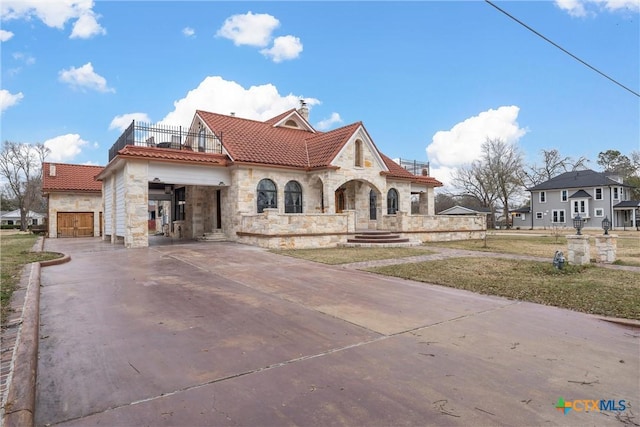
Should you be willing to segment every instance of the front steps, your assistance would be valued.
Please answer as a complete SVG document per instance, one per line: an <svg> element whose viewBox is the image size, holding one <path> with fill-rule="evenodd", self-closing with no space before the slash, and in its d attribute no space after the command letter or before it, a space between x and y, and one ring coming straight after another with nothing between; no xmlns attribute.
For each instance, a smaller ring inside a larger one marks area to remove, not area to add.
<svg viewBox="0 0 640 427"><path fill-rule="evenodd" d="M417 246L422 244L419 242L414 242L407 238L403 238L398 234L394 234L388 231L382 230L360 230L352 238L348 238L346 243L340 244L337 246L344 247L394 247Z"/></svg>
<svg viewBox="0 0 640 427"><path fill-rule="evenodd" d="M197 239L200 241L209 242L218 242L225 241L228 239L222 231L216 231L214 232L205 233Z"/></svg>

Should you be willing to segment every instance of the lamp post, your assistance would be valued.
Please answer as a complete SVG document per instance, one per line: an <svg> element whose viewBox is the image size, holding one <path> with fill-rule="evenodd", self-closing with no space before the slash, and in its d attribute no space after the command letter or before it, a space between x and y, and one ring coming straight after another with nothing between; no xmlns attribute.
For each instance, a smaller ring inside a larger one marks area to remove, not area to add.
<svg viewBox="0 0 640 427"><path fill-rule="evenodd" d="M574 227L577 231L577 235L582 235L581 230L583 227L583 220L580 216L579 214L575 216L573 220L573 225Z"/></svg>
<svg viewBox="0 0 640 427"><path fill-rule="evenodd" d="M602 227L604 231L604 235L608 235L608 230L610 229L611 223L607 216L602 221Z"/></svg>

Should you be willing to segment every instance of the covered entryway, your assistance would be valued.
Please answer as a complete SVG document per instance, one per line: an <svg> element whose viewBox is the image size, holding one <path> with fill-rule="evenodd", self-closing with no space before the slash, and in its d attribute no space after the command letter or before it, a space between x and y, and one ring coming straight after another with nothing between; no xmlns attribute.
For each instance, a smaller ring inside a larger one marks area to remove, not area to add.
<svg viewBox="0 0 640 427"><path fill-rule="evenodd" d="M94 212L58 212L57 217L57 237L61 238L68 237L94 237Z"/></svg>

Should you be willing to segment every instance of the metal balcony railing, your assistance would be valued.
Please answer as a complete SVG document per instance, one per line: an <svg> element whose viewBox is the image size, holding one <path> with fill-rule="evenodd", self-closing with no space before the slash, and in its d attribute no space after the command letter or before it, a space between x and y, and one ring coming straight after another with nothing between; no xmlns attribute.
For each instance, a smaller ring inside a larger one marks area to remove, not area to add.
<svg viewBox="0 0 640 427"><path fill-rule="evenodd" d="M109 162L113 159L121 149L128 145L160 148L174 150L186 150L194 152L211 153L222 154L222 133L213 133L203 129L198 132L190 132L188 129L181 126L175 126L160 124L152 124L136 121L132 121L131 125L127 128L109 150Z"/></svg>
<svg viewBox="0 0 640 427"><path fill-rule="evenodd" d="M414 160L409 160L400 158L398 162L403 168L415 175L429 176L429 163L421 162Z"/></svg>

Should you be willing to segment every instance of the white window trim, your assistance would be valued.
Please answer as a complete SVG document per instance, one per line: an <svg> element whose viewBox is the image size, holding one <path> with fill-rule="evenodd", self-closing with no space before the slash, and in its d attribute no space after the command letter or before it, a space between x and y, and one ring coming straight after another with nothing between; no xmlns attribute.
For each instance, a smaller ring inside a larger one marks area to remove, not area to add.
<svg viewBox="0 0 640 427"><path fill-rule="evenodd" d="M612 199L615 200L620 200L621 193L620 188L621 187L613 187L612 194ZM616 194L617 192L617 196Z"/></svg>
<svg viewBox="0 0 640 427"><path fill-rule="evenodd" d="M604 208L595 208L594 211L594 217L604 217ZM597 213L600 211L600 214Z"/></svg>
<svg viewBox="0 0 640 427"><path fill-rule="evenodd" d="M546 191L540 191L539 194L539 203L546 203L547 198ZM542 200L543 196L544 193L544 201Z"/></svg>
<svg viewBox="0 0 640 427"><path fill-rule="evenodd" d="M542 220L543 218L543 213L541 212L536 212L535 215L536 215L536 219L538 220Z"/></svg>
<svg viewBox="0 0 640 427"><path fill-rule="evenodd" d="M594 187L594 200L603 200L604 198L604 188L600 187L596 187L595 189ZM600 190L600 197L597 196L598 194L597 190Z"/></svg>
<svg viewBox="0 0 640 427"><path fill-rule="evenodd" d="M576 199L572 200L571 207L571 213L572 217L574 217L578 214L583 218L588 218L590 217L589 212L589 200L585 198L586 199ZM576 212L575 206L579 206L579 202L584 202L585 207L583 211Z"/></svg>
<svg viewBox="0 0 640 427"><path fill-rule="evenodd" d="M561 190L560 193L561 202L567 202L569 201L568 196L568 190Z"/></svg>
<svg viewBox="0 0 640 427"><path fill-rule="evenodd" d="M567 218L565 209L553 209L551 213L551 218L552 224L565 224ZM557 211L558 215L558 217L562 216L563 217L563 221L554 221L554 215ZM562 215L559 214L562 213Z"/></svg>

